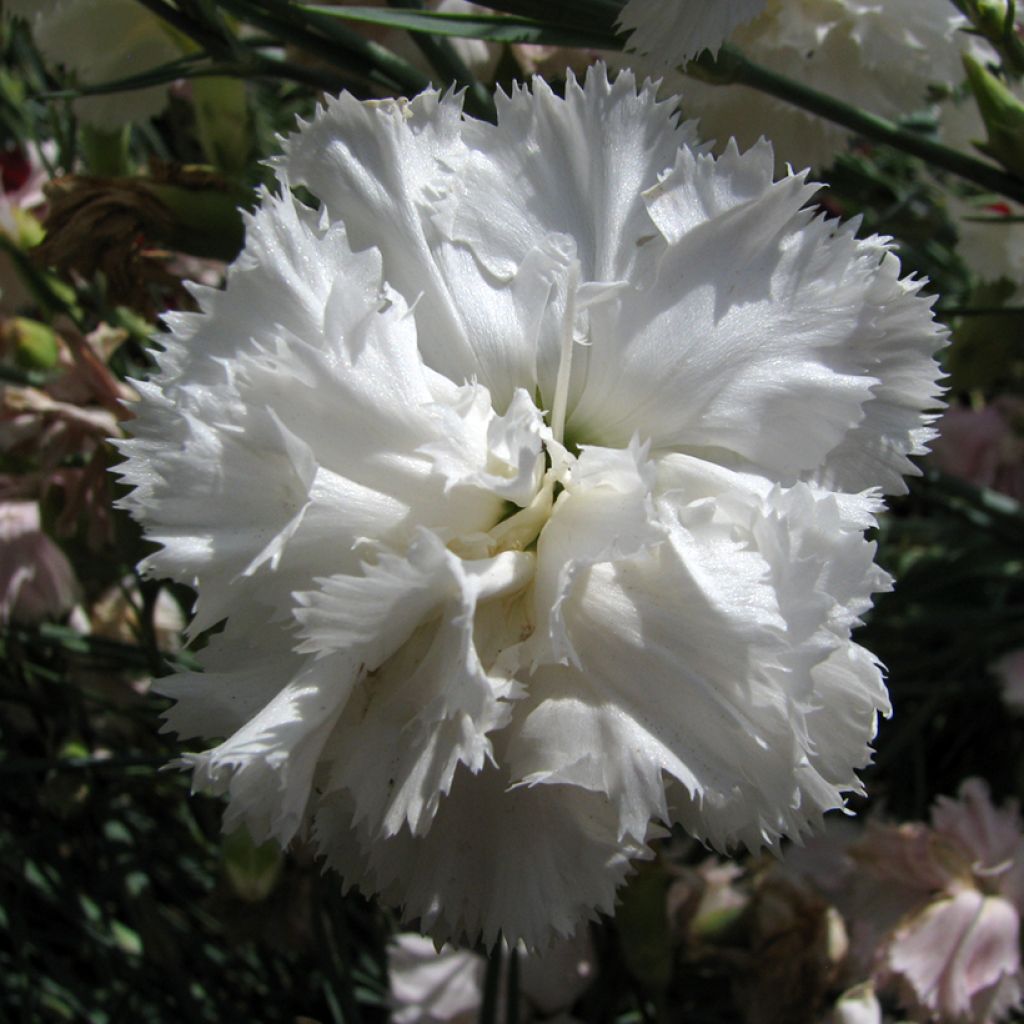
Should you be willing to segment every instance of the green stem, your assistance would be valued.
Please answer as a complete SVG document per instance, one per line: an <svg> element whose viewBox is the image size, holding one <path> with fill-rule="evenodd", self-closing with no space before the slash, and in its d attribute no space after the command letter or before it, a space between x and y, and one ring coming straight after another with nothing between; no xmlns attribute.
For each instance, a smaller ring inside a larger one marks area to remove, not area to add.
<svg viewBox="0 0 1024 1024"><path fill-rule="evenodd" d="M502 940L499 936L488 956L487 961L479 1020L479 1024L496 1024L502 957Z"/></svg>
<svg viewBox="0 0 1024 1024"><path fill-rule="evenodd" d="M935 316L939 318L1004 315L1019 315L1024 314L1024 306L954 306L939 306L934 309Z"/></svg>
<svg viewBox="0 0 1024 1024"><path fill-rule="evenodd" d="M505 1024L518 1024L519 1018L519 963L518 950L513 946L509 952L506 988L506 1005Z"/></svg>
<svg viewBox="0 0 1024 1024"><path fill-rule="evenodd" d="M892 146L955 174L985 189L1024 202L1024 180L1005 173L992 165L900 127L891 121L863 110L754 63L727 43L715 58L706 53L686 67L687 73L698 79L719 84L740 84L770 95L848 128L862 136Z"/></svg>
<svg viewBox="0 0 1024 1024"><path fill-rule="evenodd" d="M495 10L531 18L565 27L581 28L585 26L587 32L598 31L609 35L609 49L621 48L622 39L615 40L614 26L623 5L623 0L488 0L485 6Z"/></svg>
<svg viewBox="0 0 1024 1024"><path fill-rule="evenodd" d="M163 0L137 0L137 2L151 11L163 20L196 43L207 53L213 56L231 57L231 47L217 33L210 31L208 26L201 24Z"/></svg>
<svg viewBox="0 0 1024 1024"><path fill-rule="evenodd" d="M467 112L492 122L496 121L497 115L493 97L490 91L482 86L460 56L449 39L420 33L412 33L413 40L430 63L446 79L467 90L466 105ZM390 5L394 7L423 10L422 0L389 0Z"/></svg>
<svg viewBox="0 0 1024 1024"><path fill-rule="evenodd" d="M335 64L343 57L360 66L360 70L372 81L392 88L396 87L410 93L417 93L430 86L430 80L389 50L345 28L334 19L303 10L284 0L214 0L217 4L234 13L242 20L276 34L281 38Z"/></svg>
<svg viewBox="0 0 1024 1024"><path fill-rule="evenodd" d="M6 760L0 763L0 776L43 773L51 771L77 771L95 769L118 769L132 767L143 767L159 769L167 765L169 755L157 756L83 757L58 759L40 758L27 758Z"/></svg>

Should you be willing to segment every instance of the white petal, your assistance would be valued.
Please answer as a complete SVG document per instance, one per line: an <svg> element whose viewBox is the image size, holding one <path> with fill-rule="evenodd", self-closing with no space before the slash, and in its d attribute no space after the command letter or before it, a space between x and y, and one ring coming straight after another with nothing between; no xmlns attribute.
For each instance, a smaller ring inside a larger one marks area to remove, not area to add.
<svg viewBox="0 0 1024 1024"><path fill-rule="evenodd" d="M565 628L563 607L582 574L593 564L626 557L664 541L664 532L653 520L654 507L651 492L655 472L641 447L633 442L627 450L585 448L572 470L572 476L538 542L539 573L533 599L539 630L528 645L533 665L550 662L579 664L579 657Z"/></svg>
<svg viewBox="0 0 1024 1024"><path fill-rule="evenodd" d="M760 17L734 28L729 41L756 63L786 77L794 77L794 69L799 68L799 81L828 95L842 96L846 102L893 120L927 108L930 85L955 86L963 77L959 53L970 37L958 31L966 22L952 5L935 4L932 0L901 0L897 3L847 1L820 3L771 0ZM788 164L798 168L827 166L849 146L849 131L777 98L741 85L707 84L669 72L669 87L682 96L684 111L700 117L702 137L717 140L721 149L733 136L744 149L766 135L774 145L781 174ZM639 54L631 59L634 66L643 66L645 60ZM672 44L666 40L659 49L665 52ZM715 7L727 6L725 0L717 0Z"/></svg>
<svg viewBox="0 0 1024 1024"><path fill-rule="evenodd" d="M607 794L619 805L622 829L641 837L650 817L670 818L661 773L675 777L690 794L676 799L674 812L692 832L723 848L739 840L753 846L817 826L824 811L842 804L842 792L859 789L854 770L866 764L878 712L889 710L876 665L855 660L848 635L873 591L886 584L858 527L846 524L835 500L801 485L787 493L683 456L669 456L658 464L657 519L665 539L659 546L615 550L608 547L559 591L558 618L575 659L569 667L540 667L529 680L530 695L512 728L511 753L514 776L528 783L569 783ZM549 578L575 557L560 536L559 517L593 498L575 494L572 481L539 542L538 596L555 589ZM579 515L567 535L582 549L588 540ZM551 598L540 598L538 608L552 607Z"/></svg>
<svg viewBox="0 0 1024 1024"><path fill-rule="evenodd" d="M411 303L415 302L421 349L428 363L458 384L476 378L489 387L507 382L507 373L496 377L480 359L488 340L484 329L473 336L467 327L498 328L495 341L508 338L508 324L503 329L487 303L470 302L468 310L458 268L449 274L440 254L441 233L435 223L460 189L458 175L465 151L460 95L425 92L411 101L387 100L365 105L346 94L330 100L302 130L285 141L284 156L277 161L278 173L292 185L305 184L321 201L333 221L344 221L355 249L379 249L386 279ZM526 363L496 343L491 350L500 356L503 370L511 362L521 371L512 375L524 381ZM497 393L499 401L508 401L512 389Z"/></svg>
<svg viewBox="0 0 1024 1024"><path fill-rule="evenodd" d="M517 389L505 415L494 416L489 391L477 385L468 385L460 390L458 398L451 405L437 404L432 408L444 441L423 446L420 450L431 456L435 468L446 480L446 489L469 486L488 492L522 507L529 505L538 491L543 471L542 438L547 432L542 416L525 390Z"/></svg>
<svg viewBox="0 0 1024 1024"><path fill-rule="evenodd" d="M864 408L865 417L827 456L824 464L813 476L836 490L853 491L879 486L887 494L907 493L903 477L920 473L907 456L926 454L926 443L937 435L932 425L941 409L938 365L932 356L948 342L948 331L928 313L934 299L922 302L919 293L924 281L899 277L899 262L878 238L863 243L865 250L873 241L881 257L866 300L877 312L853 340L858 358L869 375L877 381Z"/></svg>
<svg viewBox="0 0 1024 1024"><path fill-rule="evenodd" d="M197 633L226 615L232 602L231 584L241 575L253 573L266 564L276 566L285 545L301 523L316 467L308 446L284 426L271 409L241 405L222 389L219 416L212 423L186 408L174 414L162 398L150 405L149 438L139 428L136 439L120 443L121 450L130 460L117 468L125 481L136 488L122 505L150 519L149 537L163 546L142 564L145 571L193 585L202 580L201 596L191 630ZM167 425L165 438L152 437L154 423Z"/></svg>
<svg viewBox="0 0 1024 1024"><path fill-rule="evenodd" d="M651 257L644 245L654 231L640 196L674 160L678 148L694 142L693 124L677 126L671 103L658 103L653 86L638 89L628 71L609 82L603 64L589 68L583 87L570 75L563 101L538 77L530 91L515 85L509 98L498 94L498 127L470 122L463 133L469 148L460 172L466 187L448 228L452 240L467 246L498 293L512 292L513 304L536 272L541 253L551 253L551 292L530 297L532 308L524 308L520 320L528 325L528 367L536 372L544 402L551 408L560 345L557 336L566 299L564 280L567 263L578 258L583 282L616 283L631 277L642 280ZM586 352L577 353L574 394L586 378ZM515 192L502 186L510 178L518 183ZM538 311L548 315L538 323Z"/></svg>
<svg viewBox="0 0 1024 1024"><path fill-rule="evenodd" d="M798 176L772 183L771 148L764 144L742 155L732 148L719 160L681 150L674 170L646 194L650 213L667 244L650 286L591 313L591 344L587 386L569 420L568 433L579 440L622 445L636 432L656 448L722 449L789 483L803 470L814 469L861 419L874 382L856 359L853 347L866 318L878 312L868 301L873 264L847 229L837 229L802 208L814 190Z"/></svg>
<svg viewBox="0 0 1024 1024"><path fill-rule="evenodd" d="M510 678L490 675L476 647L475 622L478 605L521 590L532 577L534 555L509 551L479 562L464 562L446 550L435 536L423 531L403 559L386 554L361 577L333 577L321 582L321 591L297 595L306 607L296 612L305 641L300 649L321 652L342 650L368 673L350 707L339 723L328 754L332 764L328 787L347 789L354 794L356 822L390 837L406 823L415 836L427 831L459 763L478 773L492 753L488 734L506 725L511 711L506 699L516 694ZM504 646L518 639L514 629Z"/></svg>
<svg viewBox="0 0 1024 1024"><path fill-rule="evenodd" d="M406 831L384 840L352 825L352 806L342 793L334 794L320 806L314 826L317 844L330 865L336 866L348 884L381 894L390 903L402 906L405 920L418 919L420 928L434 935L454 938L480 936L489 947L501 934L510 945L522 941L530 948L545 949L554 935L567 936L597 911L611 912L616 889L629 871L629 860L651 854L641 842L617 841L617 813L603 796L567 786L545 786L508 791L509 779L499 768L489 766L476 775L460 770L427 835L416 839Z"/></svg>
<svg viewBox="0 0 1024 1024"><path fill-rule="evenodd" d="M685 63L706 49L715 55L734 27L752 19L764 9L766 0L628 0L619 15L618 28L632 32L626 48L648 59L652 68L658 70L673 68Z"/></svg>
<svg viewBox="0 0 1024 1024"><path fill-rule="evenodd" d="M306 665L256 714L221 744L203 753L184 755L180 762L193 768L193 789L229 794L224 823L227 832L243 824L257 843L273 836L284 846L304 824L318 762L337 719L349 697L356 678L356 666L346 656L337 656Z"/></svg>

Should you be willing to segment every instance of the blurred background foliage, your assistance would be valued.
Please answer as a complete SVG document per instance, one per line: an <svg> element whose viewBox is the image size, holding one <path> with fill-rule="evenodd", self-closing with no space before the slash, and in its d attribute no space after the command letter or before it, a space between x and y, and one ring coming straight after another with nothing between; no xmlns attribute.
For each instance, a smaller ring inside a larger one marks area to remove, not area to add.
<svg viewBox="0 0 1024 1024"><path fill-rule="evenodd" d="M78 612L23 622L11 614L0 634L0 1019L14 1022L381 1021L388 1019L386 945L396 920L323 874L300 842L284 855L241 834L221 835L219 801L189 794L188 776L171 768L180 746L159 731L163 701L147 684L192 655L162 635L158 615L167 600L187 615L189 594L133 575L145 547L107 480L84 495L63 485L22 491L39 499L42 523L73 567ZM5 387L44 390L62 374L75 338L117 331L106 366L115 380L146 376L158 312L193 303L181 279L205 272L214 281L241 241L237 209L269 175L260 161L274 152L278 135L312 113L320 91L348 88L361 98L414 91L430 80L464 85L471 112L491 116L490 86L526 77L519 44L614 46L614 3L495 3L513 17L503 26L480 22L498 50L481 84L446 35L408 37L400 28L364 25L283 1L145 0L168 17L185 40L183 59L136 82L170 86L170 101L159 115L107 134L78 122L72 100L87 91L42 59L20 19L3 23L0 106L5 191L10 191L18 156L33 151L56 182L46 194L50 215L16 235L5 229L1 247L25 293L18 310L5 310L0 378ZM927 465L878 529L879 559L899 583L877 601L860 638L887 665L895 714L881 729L859 812L882 809L897 819L924 820L934 798L973 774L987 778L997 799L1024 791L1024 730L1008 709L991 666L1024 645L1024 516L1018 498ZM981 283L962 259L945 197L963 187L955 177L883 144L861 140L824 173L829 213L863 217L863 231L892 234L906 270L927 276L955 339L945 354L951 400L969 407L1024 395L1024 317L1013 282ZM626 890L619 918L594 929L598 970L574 1011L583 1021L732 1021L757 992L736 989L736 961L755 952L757 934L725 916L696 943L671 932L663 907L669 882L708 853L684 836L675 836ZM8 442L0 456L6 495L42 473L104 472L118 457L108 443L66 446L49 462L36 450ZM113 593L123 598L116 622L101 629L95 609ZM920 117L903 128L927 138L934 126ZM417 5L405 4L382 12L409 21Z"/></svg>

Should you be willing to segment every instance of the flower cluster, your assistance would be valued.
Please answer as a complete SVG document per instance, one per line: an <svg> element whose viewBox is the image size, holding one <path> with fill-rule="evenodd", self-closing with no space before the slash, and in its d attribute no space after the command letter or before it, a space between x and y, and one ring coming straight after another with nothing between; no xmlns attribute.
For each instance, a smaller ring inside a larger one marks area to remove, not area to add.
<svg viewBox="0 0 1024 1024"><path fill-rule="evenodd" d="M962 82L961 48L967 45L966 21L951 4L936 4L931 0L904 0L898 4L855 0L767 0L762 13L748 21L757 3L708 4L692 0L660 5L666 12L673 9L696 25L707 25L710 35L700 37L699 45L715 48L725 35L725 27L714 24L702 9L710 7L718 18L729 9L738 23L728 38L751 60L785 76L797 75L800 82L881 116L896 119L927 106L929 85L951 86ZM827 167L845 147L849 136L843 128L767 94L736 85L716 85L675 77L670 82L680 92L685 109L700 119L701 134L723 148L731 137L747 147L767 133L775 148L780 170L789 162L798 167ZM664 49L673 36L668 33L649 59L657 61L656 70L684 61L693 44L675 58Z"/></svg>
<svg viewBox="0 0 1024 1024"><path fill-rule="evenodd" d="M813 210L814 185L792 173L775 182L769 144L711 157L648 86L595 68L560 99L541 81L499 99L496 126L466 118L454 94L366 104L342 95L289 138L274 165L281 194L264 194L224 293L198 290L203 313L171 315L159 376L144 384L121 474L134 489L125 503L159 545L145 568L197 587L193 634L226 620L202 654L205 671L165 679L169 727L184 736L226 737L210 750L185 756L198 787L228 794L227 825L285 841L304 830L348 884L382 894L440 938L504 937L538 948L614 902L616 888L662 824L676 822L717 847L770 844L809 831L853 790L887 699L878 663L849 636L875 592L889 585L862 533L928 438L942 330L882 238L863 239ZM303 185L320 209L305 207L288 189Z"/></svg>

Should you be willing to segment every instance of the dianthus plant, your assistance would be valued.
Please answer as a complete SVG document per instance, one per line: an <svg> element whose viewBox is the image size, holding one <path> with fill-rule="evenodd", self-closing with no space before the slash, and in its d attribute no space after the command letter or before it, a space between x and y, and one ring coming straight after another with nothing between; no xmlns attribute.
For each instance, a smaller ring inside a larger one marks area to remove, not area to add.
<svg viewBox="0 0 1024 1024"><path fill-rule="evenodd" d="M286 842L301 832L348 883L382 895L440 938L504 938L538 947L613 903L617 886L663 827L676 822L716 847L770 844L813 828L853 790L887 700L878 662L850 638L873 593L889 585L863 532L929 437L941 330L883 238L861 239L812 207L816 187L795 174L774 182L771 146L707 155L650 86L595 68L560 99L542 81L499 98L497 125L465 118L458 95L427 92L408 102L334 99L283 144L276 195L264 193L224 292L199 291L202 313L171 315L158 375L144 385L121 473L134 489L126 503L159 547L145 568L196 587L194 633L224 622L200 655L205 671L162 680L171 730L220 742L186 758L198 787L228 794L226 824ZM300 184L319 202L316 210L292 195Z"/></svg>

